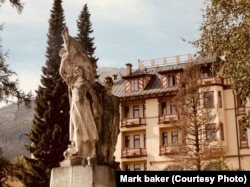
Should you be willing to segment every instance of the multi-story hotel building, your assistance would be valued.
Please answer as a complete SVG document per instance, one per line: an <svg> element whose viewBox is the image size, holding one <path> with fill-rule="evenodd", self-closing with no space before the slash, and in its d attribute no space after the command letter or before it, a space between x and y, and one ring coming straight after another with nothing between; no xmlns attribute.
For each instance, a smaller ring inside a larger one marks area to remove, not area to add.
<svg viewBox="0 0 250 187"><path fill-rule="evenodd" d="M184 55L171 58L154 59L147 61L138 61L138 68L134 69L132 64L126 64L126 75L119 77L114 76L113 94L120 98L120 132L115 153L115 158L120 164L121 170L128 170L132 171L145 170L185 170L183 162L176 162L174 159L175 154L179 154L176 150L182 137L180 131L176 126L180 120L180 116L177 111L174 99L178 90L178 81L183 69L184 64L198 59L193 59L192 55ZM205 127L205 137L212 142L219 143L223 148L223 159L228 169L233 170L250 170L250 159L249 138L250 134L249 129L241 128L240 118L245 115L250 106L250 102L242 102L240 98L235 94L229 82L225 79L218 78L213 76L209 67L211 62L202 62L203 65L200 69L200 83L210 87L210 93L209 105L215 112L215 117L212 123ZM208 169L214 162L214 158L206 163L202 168L202 170Z"/></svg>

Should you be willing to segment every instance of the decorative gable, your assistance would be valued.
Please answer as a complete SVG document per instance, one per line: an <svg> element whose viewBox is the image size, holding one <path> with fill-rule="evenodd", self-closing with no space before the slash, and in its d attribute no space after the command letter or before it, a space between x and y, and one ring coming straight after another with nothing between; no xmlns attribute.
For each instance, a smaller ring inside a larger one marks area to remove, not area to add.
<svg viewBox="0 0 250 187"><path fill-rule="evenodd" d="M166 73L161 73L162 88L176 87L179 83L180 82L180 78L181 72L164 72Z"/></svg>
<svg viewBox="0 0 250 187"><path fill-rule="evenodd" d="M126 93L138 91L142 91L144 90L151 79L152 77L152 75L148 75L142 74L139 76L138 74L137 76L123 77L125 80L125 91Z"/></svg>

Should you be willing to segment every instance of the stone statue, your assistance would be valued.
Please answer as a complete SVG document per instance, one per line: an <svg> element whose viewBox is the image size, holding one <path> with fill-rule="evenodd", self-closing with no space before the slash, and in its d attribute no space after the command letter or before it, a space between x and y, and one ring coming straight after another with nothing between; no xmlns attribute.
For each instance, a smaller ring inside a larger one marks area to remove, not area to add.
<svg viewBox="0 0 250 187"><path fill-rule="evenodd" d="M105 164L118 166L114 161L114 153L118 135L120 131L119 126L120 119L119 110L119 98L112 94L113 81L111 77L106 77L104 81L104 85L98 84L95 80L97 64L92 64L81 44L75 39L69 35L68 29L66 26L61 33L64 41L64 45L59 54L61 61L59 72L62 78L68 86L70 110L69 133L69 139L71 143L63 153L65 160L70 160L78 158L86 163L86 160L95 159L95 163L100 165Z"/></svg>
<svg viewBox="0 0 250 187"><path fill-rule="evenodd" d="M98 97L101 98L101 102L102 110L101 118L99 119L96 118L96 123L99 136L100 137L96 144L98 158L97 159L97 163L100 165L108 165L113 167L117 169L120 165L115 161L114 154L118 136L120 132L120 123L119 102L119 98L116 96L112 94L113 82L112 78L108 76L104 79L103 84L96 82L95 89L96 87Z"/></svg>
<svg viewBox="0 0 250 187"><path fill-rule="evenodd" d="M95 73L96 75L95 68L96 68L91 62L84 49L80 43L75 39L69 35L68 29L69 28L65 27L62 32L62 36L64 41L64 47L60 50L59 54L61 58L61 63L59 71L61 76L65 80L67 84L70 84L73 74L73 70L75 66L80 65L84 68L86 79L93 83L95 82Z"/></svg>
<svg viewBox="0 0 250 187"><path fill-rule="evenodd" d="M72 84L73 74L74 68L78 65L82 66L84 68L85 74L86 79L93 83L95 82L96 66L96 65L91 64L91 62L84 49L80 43L75 39L69 35L69 32L67 27L65 27L62 32L62 35L64 43L64 47L59 51L59 55L61 58L61 62L59 70L59 72L61 76L68 86L69 89L70 89ZM69 99L71 103L71 95L70 94ZM72 92L69 90L69 94Z"/></svg>
<svg viewBox="0 0 250 187"><path fill-rule="evenodd" d="M74 73L75 77L75 81L71 86L71 90L72 94L70 111L70 127L69 132L70 142L74 142L76 150L75 156L80 156L89 157L93 158L96 157L96 147L95 142L99 139L97 130L94 117L99 109L95 108L99 106L98 103L95 103L97 100L95 92L89 80L85 78L83 69L81 66L77 66ZM87 91L92 96L93 100L93 106L87 97Z"/></svg>
<svg viewBox="0 0 250 187"><path fill-rule="evenodd" d="M103 109L102 120L102 136L101 140L102 144L101 148L104 156L104 163L109 163L109 164L114 162L114 154L117 141L118 134L120 133L120 129L119 126L120 122L119 105L119 98L116 96L112 94L113 81L111 77L107 76L109 77L105 77L104 82L105 93L102 96L102 105Z"/></svg>

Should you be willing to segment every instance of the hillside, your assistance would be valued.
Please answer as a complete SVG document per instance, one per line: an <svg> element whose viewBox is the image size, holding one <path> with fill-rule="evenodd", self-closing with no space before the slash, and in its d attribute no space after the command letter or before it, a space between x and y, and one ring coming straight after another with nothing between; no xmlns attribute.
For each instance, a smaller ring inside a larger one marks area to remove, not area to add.
<svg viewBox="0 0 250 187"><path fill-rule="evenodd" d="M27 109L24 105L20 105L18 109L17 104L11 104L11 105L0 108L0 147L2 148L4 156L12 160L19 155L22 154L29 156L29 152L25 149L24 145L30 144L29 138L25 134L30 132L32 124L33 116L34 112L33 108L35 108L33 102L31 109ZM124 68L112 68L104 67L102 68L98 68L98 73L100 82L103 82L104 77L108 76L112 76L113 74L117 74L118 78L126 73Z"/></svg>
<svg viewBox="0 0 250 187"><path fill-rule="evenodd" d="M0 109L0 147L2 148L4 156L12 160L15 157L21 154L28 155L28 153L24 146L26 144L30 144L28 137L25 134L29 132L31 128L32 121L33 115L33 102L32 104L32 108L30 109L25 108L24 105L20 105L19 108L16 104L12 104L8 106L6 106Z"/></svg>

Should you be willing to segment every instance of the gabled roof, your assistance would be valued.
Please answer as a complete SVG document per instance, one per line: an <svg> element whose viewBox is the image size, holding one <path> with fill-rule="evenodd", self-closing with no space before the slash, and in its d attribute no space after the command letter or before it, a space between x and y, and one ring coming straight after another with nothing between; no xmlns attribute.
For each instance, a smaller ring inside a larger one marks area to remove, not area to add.
<svg viewBox="0 0 250 187"><path fill-rule="evenodd" d="M131 74L129 75L122 76L123 79L127 79L137 77L154 76L154 74L152 74L147 73L147 72L145 69L141 70L143 69L138 69L136 70Z"/></svg>
<svg viewBox="0 0 250 187"><path fill-rule="evenodd" d="M181 71L184 65L184 63L178 63L180 64L168 65L151 67L142 69L138 69L129 75L122 76L119 80L115 80L114 82L113 89L113 94L121 98L136 96L140 96L147 95L171 92L177 91L178 87L162 88L161 78L161 74L164 72ZM125 90L125 80L131 78L139 77L143 77L145 76L151 76L151 79L148 84L143 91L137 91L126 93Z"/></svg>
<svg viewBox="0 0 250 187"><path fill-rule="evenodd" d="M202 57L200 56L195 59L192 59L192 61L188 60L167 64L163 64L159 65L155 64L155 66L146 67L142 66L133 72L131 74L120 77L120 79L114 81L113 92L113 94L121 98L131 97L135 96L139 96L155 94L171 92L177 91L178 88L176 87L163 88L162 85L161 79L162 74L165 74L169 72L176 72L176 71L180 72L184 69L185 65L189 62L194 62L200 64L205 64L210 63L216 61L216 55L212 55L214 56ZM141 77L145 77L147 76L151 76L151 79L146 86L143 91L138 91L126 93L125 90L125 81L131 78Z"/></svg>

